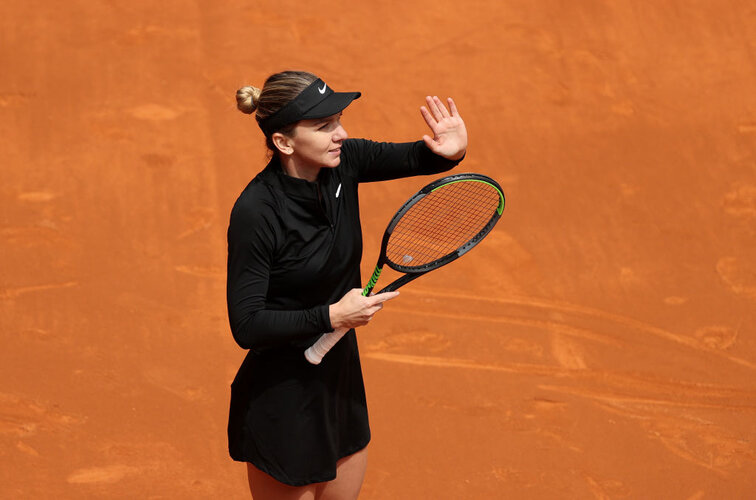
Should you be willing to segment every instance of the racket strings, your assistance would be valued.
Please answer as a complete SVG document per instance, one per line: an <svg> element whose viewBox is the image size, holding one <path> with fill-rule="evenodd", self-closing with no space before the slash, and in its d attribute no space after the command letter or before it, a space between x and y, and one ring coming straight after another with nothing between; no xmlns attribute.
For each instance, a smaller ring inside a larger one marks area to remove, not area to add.
<svg viewBox="0 0 756 500"><path fill-rule="evenodd" d="M389 261L404 267L419 267L435 261L457 250L475 238L489 223L495 214L500 202L500 195L497 189L487 183L475 181L458 181L440 187L423 197L404 214L394 229L388 242L386 255Z"/></svg>

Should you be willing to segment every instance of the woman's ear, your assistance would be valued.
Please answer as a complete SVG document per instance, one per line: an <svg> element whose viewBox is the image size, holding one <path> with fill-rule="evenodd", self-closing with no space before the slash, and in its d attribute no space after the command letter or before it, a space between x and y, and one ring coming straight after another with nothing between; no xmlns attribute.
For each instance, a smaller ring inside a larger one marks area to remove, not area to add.
<svg viewBox="0 0 756 500"><path fill-rule="evenodd" d="M271 139L274 145L278 150L281 154L288 155L293 154L293 144L292 139L280 132L276 132L272 134Z"/></svg>

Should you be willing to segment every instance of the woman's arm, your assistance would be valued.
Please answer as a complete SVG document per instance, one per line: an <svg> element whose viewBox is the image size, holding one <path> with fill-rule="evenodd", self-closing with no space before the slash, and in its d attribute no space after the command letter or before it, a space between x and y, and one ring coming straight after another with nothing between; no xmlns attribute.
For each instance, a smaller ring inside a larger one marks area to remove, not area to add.
<svg viewBox="0 0 756 500"><path fill-rule="evenodd" d="M281 236L272 216L272 208L261 202L254 203L244 200L237 203L232 211L228 233L227 301L230 325L234 339L244 349L259 349L278 346L304 339L332 330L330 322L328 304L301 310L273 310L267 308L268 285L277 241Z"/></svg>
<svg viewBox="0 0 756 500"><path fill-rule="evenodd" d="M358 182L368 182L381 181L413 176L435 174L450 170L462 160L466 152L467 144L467 134L465 125L452 99L449 99L449 110L445 107L437 97L426 97L427 106L421 106L421 113L433 136L424 135L423 140L410 143L390 143L361 140L346 140L343 147L349 151L348 157L353 160Z"/></svg>

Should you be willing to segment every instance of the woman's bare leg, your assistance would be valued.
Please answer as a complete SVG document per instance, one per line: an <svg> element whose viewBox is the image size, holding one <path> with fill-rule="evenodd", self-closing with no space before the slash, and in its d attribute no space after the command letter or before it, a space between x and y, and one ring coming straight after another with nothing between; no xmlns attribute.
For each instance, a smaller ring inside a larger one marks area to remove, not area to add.
<svg viewBox="0 0 756 500"><path fill-rule="evenodd" d="M315 500L318 484L296 487L287 485L278 481L269 475L259 470L251 464L247 463L248 477L249 485L253 500Z"/></svg>
<svg viewBox="0 0 756 500"><path fill-rule="evenodd" d="M334 480L327 482L318 484L316 500L357 500L364 478L367 465L367 447L355 453L340 460L337 464L337 476Z"/></svg>

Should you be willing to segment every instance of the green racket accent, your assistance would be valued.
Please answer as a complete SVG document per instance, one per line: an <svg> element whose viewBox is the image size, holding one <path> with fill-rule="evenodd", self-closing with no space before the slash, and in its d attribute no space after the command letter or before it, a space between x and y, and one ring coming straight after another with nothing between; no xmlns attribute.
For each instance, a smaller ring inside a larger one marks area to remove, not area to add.
<svg viewBox="0 0 756 500"><path fill-rule="evenodd" d="M363 290L362 295L366 297L374 287L378 280L381 274L382 270L382 266L376 266L374 272L369 281Z"/></svg>
<svg viewBox="0 0 756 500"><path fill-rule="evenodd" d="M449 182L435 188L431 192L435 191L449 185L461 182L479 182L488 185L492 187L498 192L500 196L500 200L497 209L497 214L502 215L504 208L505 199L503 194L500 189L496 186L488 182L482 180L474 179L462 179L455 181Z"/></svg>

